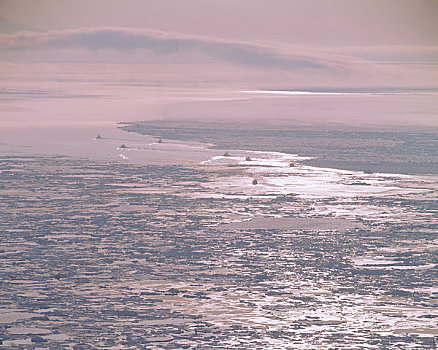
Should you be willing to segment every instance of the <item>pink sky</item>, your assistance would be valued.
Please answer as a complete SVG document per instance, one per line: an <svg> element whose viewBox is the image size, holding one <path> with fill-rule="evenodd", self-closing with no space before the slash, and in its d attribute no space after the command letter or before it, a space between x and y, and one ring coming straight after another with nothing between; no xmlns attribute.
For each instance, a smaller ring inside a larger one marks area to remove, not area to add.
<svg viewBox="0 0 438 350"><path fill-rule="evenodd" d="M436 45L438 41L438 25L436 19L438 11L437 0L243 0L80 0L0 0L1 16L11 21L34 26L42 30L105 26L118 26L156 29L160 30L246 40L261 40L278 41L292 44L311 45Z"/></svg>
<svg viewBox="0 0 438 350"><path fill-rule="evenodd" d="M278 118L311 120L362 123L381 120L396 124L438 125L434 100L438 86L438 2L434 0L273 0L170 0L154 1L132 0L28 0L0 0L0 88L4 97L0 101L1 121L4 125L20 120L20 124L38 123L43 120L71 122L87 120L92 122L149 119L179 116L169 107L183 103L182 117L203 109L207 100L215 111L204 113L216 117L235 114L242 118L258 113L245 102L224 102L255 100L264 105L269 101ZM257 95L241 95L240 90L286 89L291 90L325 90L334 88L348 91L406 93L423 94L422 98L408 98L409 105L397 103L395 97L353 98L347 102L337 97L313 98L312 103L305 97L269 97ZM363 117L349 112L355 108L363 111ZM391 112L390 104L395 102L394 111L404 107L398 114ZM328 108L331 102L336 108Z"/></svg>

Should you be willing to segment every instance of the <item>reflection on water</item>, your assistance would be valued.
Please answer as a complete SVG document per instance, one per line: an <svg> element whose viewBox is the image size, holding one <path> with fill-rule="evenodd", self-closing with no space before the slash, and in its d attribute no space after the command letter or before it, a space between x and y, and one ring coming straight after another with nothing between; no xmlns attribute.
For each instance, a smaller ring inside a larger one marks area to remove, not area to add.
<svg viewBox="0 0 438 350"><path fill-rule="evenodd" d="M437 304L437 176L369 173L304 165L305 157L287 153L237 150L212 150L197 144L165 140L106 139L89 140L110 151L109 158L90 159L47 156L0 156L0 285L2 292L0 298L0 339L6 348L33 348L40 345L53 348L164 349L188 348L287 349L432 349L436 347L438 309ZM127 148L117 149L123 142Z"/></svg>

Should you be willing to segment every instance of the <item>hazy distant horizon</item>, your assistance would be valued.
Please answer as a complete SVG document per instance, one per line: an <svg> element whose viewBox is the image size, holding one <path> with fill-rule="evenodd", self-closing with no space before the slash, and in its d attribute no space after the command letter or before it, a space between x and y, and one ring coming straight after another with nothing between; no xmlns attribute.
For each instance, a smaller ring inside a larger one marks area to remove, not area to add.
<svg viewBox="0 0 438 350"><path fill-rule="evenodd" d="M438 126L438 108L433 95L438 89L438 25L434 16L438 11L437 2L432 0L375 0L361 1L331 0L291 1L277 0L269 3L263 0L213 1L188 0L156 2L135 0L81 1L24 0L20 1L0 0L0 121L2 125L75 124L175 118L199 119L206 105L214 107L204 114L206 119L269 119L293 122L321 122L359 125ZM340 99L335 95L331 100L326 96L269 96L240 94L249 90L275 90L385 92L413 92L407 98L388 96ZM256 105L265 113L272 108L272 113L262 117ZM246 102L251 97L255 105Z"/></svg>

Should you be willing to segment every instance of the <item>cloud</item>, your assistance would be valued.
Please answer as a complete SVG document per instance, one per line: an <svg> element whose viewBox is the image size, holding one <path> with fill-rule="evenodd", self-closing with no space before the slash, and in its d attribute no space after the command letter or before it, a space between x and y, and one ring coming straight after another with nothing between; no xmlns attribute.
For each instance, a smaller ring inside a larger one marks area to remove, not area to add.
<svg viewBox="0 0 438 350"><path fill-rule="evenodd" d="M4 18L0 17L0 33L9 34L21 31L37 31L39 30L31 26L20 24L7 20Z"/></svg>
<svg viewBox="0 0 438 350"><path fill-rule="evenodd" d="M126 52L142 50L154 55L165 56L183 56L189 54L202 54L216 60L248 66L275 69L293 70L312 69L322 70L331 69L342 69L342 62L332 58L328 55L322 56L298 49L285 49L278 46L266 44L232 40L228 40L211 37L188 35L144 29L104 27L96 28L82 28L71 30L40 32L22 32L11 34L0 34L0 51L7 52L17 55L23 55L28 52L46 50L69 50L80 49L90 51L96 51L104 49L111 49Z"/></svg>
<svg viewBox="0 0 438 350"><path fill-rule="evenodd" d="M173 74L173 79L180 79L200 73L202 83L210 79L223 82L240 81L243 85L258 80L257 88L264 88L269 85L275 89L293 86L318 86L415 87L436 87L437 75L435 55L438 51L436 46L381 46L317 47L308 48L292 46L286 44L225 39L209 36L190 35L146 29L111 27L93 27L58 31L38 32L20 32L9 34L0 34L0 61L15 63L122 63L160 64L187 63L178 77ZM235 65L225 69L222 63Z"/></svg>
<svg viewBox="0 0 438 350"><path fill-rule="evenodd" d="M389 62L403 64L409 63L428 64L438 64L438 45L404 45L372 46L359 46L337 47L336 52L343 55L352 57L371 62ZM326 50L325 50L328 54L332 49Z"/></svg>

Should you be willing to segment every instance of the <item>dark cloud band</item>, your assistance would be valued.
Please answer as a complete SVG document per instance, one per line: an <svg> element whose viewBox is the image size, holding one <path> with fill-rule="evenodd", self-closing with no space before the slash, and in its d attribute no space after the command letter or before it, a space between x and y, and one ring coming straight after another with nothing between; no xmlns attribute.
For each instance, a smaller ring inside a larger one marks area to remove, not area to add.
<svg viewBox="0 0 438 350"><path fill-rule="evenodd" d="M298 52L281 52L276 47L255 43L220 39L209 37L194 36L149 30L122 28L101 27L99 28L82 28L73 30L40 32L23 32L7 35L0 35L0 48L5 51L26 51L38 49L84 49L88 50L111 49L123 51L141 49L160 55L177 55L181 53L200 52L215 59L228 62L250 66L284 69L289 70L312 68L313 69L328 69L336 63L331 60Z"/></svg>

